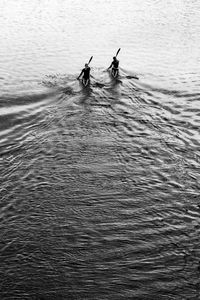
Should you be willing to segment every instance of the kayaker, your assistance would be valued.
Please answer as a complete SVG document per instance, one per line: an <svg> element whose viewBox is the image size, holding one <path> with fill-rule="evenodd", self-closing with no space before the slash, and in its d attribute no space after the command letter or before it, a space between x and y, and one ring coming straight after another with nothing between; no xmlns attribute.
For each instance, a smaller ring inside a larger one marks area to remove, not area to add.
<svg viewBox="0 0 200 300"><path fill-rule="evenodd" d="M90 77L90 68L88 64L86 63L84 68L82 70L80 74L77 79L78 81L79 79L83 74L82 81L85 86L89 83Z"/></svg>
<svg viewBox="0 0 200 300"><path fill-rule="evenodd" d="M117 76L119 73L119 59L118 61L115 55L113 58L113 60L110 66L109 65L108 71L112 66L112 73L115 75L113 76Z"/></svg>

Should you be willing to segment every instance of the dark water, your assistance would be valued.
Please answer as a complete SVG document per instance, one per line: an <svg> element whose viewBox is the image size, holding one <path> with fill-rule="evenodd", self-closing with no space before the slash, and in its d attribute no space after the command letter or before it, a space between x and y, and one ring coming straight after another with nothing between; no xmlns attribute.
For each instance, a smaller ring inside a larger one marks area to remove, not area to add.
<svg viewBox="0 0 200 300"><path fill-rule="evenodd" d="M191 299L198 299L199 295L200 250L199 245L199 216L200 212L199 191L199 120L200 109L194 108L200 94L157 89L152 86L145 87L137 79L132 79L121 71L122 76L121 80L113 81L104 72L102 83L93 81L90 87L82 89L77 82L67 79L70 84L63 86L63 77L47 78L42 84L52 86L47 93L2 99L1 115L1 292L1 299L111 299Z"/></svg>
<svg viewBox="0 0 200 300"><path fill-rule="evenodd" d="M127 34L126 48L128 57L124 59L119 78L114 81L105 70L101 54L97 66L93 63L91 85L84 89L75 78L81 67L72 62L68 71L62 72L60 63L56 74L56 52L60 61L61 57L54 39L53 59L49 52L40 69L36 56L46 51L39 47L39 41L43 41L41 27L36 28L40 34L34 56L28 65L28 58L23 56L24 42L20 44L18 57L13 61L16 67L22 68L22 73L8 72L7 65L11 68L12 54L5 60L6 54L1 54L1 65L7 72L2 71L0 109L0 236L0 299L73 299L89 299L180 300L184 299L195 300L200 299L200 199L199 195L200 169L200 95L198 67L199 60L194 55L197 50L187 30L185 34L185 46L194 45L193 52L181 52L178 40L171 53L175 60L168 63L167 48L158 59L157 67L150 60L146 72L142 55L150 50L146 44L141 50L136 70L126 63L131 57L128 39L131 28L131 19L127 18L125 27ZM168 16L166 23L170 28L171 13L180 7L192 17L196 27L188 28L196 36L199 31L194 7L200 6L197 2L175 1L168 6L163 1L153 4L146 0L139 11L139 1L133 1L133 10L138 17L137 24L145 38L145 24L139 22L141 16L148 16L148 8L154 11L155 21ZM35 18L41 22L43 14L51 11L62 24L63 16L60 12L72 6L72 2L53 1L37 1L31 22ZM177 31L173 37L185 30L181 17L188 20L181 10L175 20L182 31ZM19 1L14 9L22 11L32 10L26 1ZM93 3L86 1L88 11L101 7L99 0ZM109 17L106 13L97 18L93 31L100 22ZM76 0L72 12L83 13ZM119 1L118 6L129 15L129 8ZM141 35L137 31L135 45L139 48ZM8 12L13 0L1 7ZM186 69L182 69L186 56L190 62ZM161 32L154 41L163 43ZM115 2L105 1L111 11ZM20 14L21 25L29 21ZM76 29L66 38L72 39ZM13 14L13 20L17 20L17 14ZM10 29L16 28L11 21ZM117 12L123 22L124 16ZM67 59L72 58L72 50ZM180 56L175 56L179 48ZM173 68L176 59L177 69ZM48 64L48 70L42 74ZM8 14L3 18L4 24ZM43 8L45 2L48 9ZM20 31L15 34L24 35ZM112 47L108 45L107 52Z"/></svg>

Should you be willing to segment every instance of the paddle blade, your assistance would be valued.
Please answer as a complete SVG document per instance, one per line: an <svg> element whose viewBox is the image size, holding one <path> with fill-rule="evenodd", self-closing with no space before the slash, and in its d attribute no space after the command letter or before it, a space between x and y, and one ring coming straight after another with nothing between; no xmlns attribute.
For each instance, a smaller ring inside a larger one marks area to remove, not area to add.
<svg viewBox="0 0 200 300"><path fill-rule="evenodd" d="M90 63L93 57L92 55L88 63L89 64Z"/></svg>
<svg viewBox="0 0 200 300"><path fill-rule="evenodd" d="M116 54L116 58L119 52L120 52L121 48L119 48Z"/></svg>

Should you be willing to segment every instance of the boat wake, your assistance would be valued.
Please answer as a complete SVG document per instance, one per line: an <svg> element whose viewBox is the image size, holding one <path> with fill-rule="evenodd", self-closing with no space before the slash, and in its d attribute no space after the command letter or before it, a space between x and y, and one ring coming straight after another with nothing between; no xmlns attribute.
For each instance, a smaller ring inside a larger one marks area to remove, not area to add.
<svg viewBox="0 0 200 300"><path fill-rule="evenodd" d="M65 291L66 286L71 285L71 278L80 296L95 288L91 276L112 293L112 285L115 280L128 293L127 283L138 269L137 281L162 286L163 282L176 290L175 276L193 276L199 265L196 252L199 246L198 220L199 216L198 199L199 189L198 185L200 156L199 151L200 142L199 129L200 124L199 93L165 88L161 83L148 80L146 74L134 74L122 69L118 78L114 79L102 69L94 69L90 85L84 88L74 75L59 74L47 76L40 82L40 89L2 97L0 111L0 165L1 169L0 184L0 218L3 241L1 270L8 270L3 274L9 283L8 271L16 275L15 285L4 285L5 299L14 299L13 295L28 286L38 286L47 295L54 298L55 279L68 298L74 298L73 292ZM33 273L44 265L42 279L53 288L47 291L36 276L32 276L30 283L26 272ZM138 286L138 299L143 299L143 288ZM184 282L178 291L173 292L174 297L182 293ZM25 295L34 296L29 287ZM108 282L104 280L108 273L108 269L110 276ZM196 295L195 288L191 286L191 292ZM174 252L177 256L174 264ZM64 277L60 278L60 269ZM17 253L12 260L12 253ZM67 269L67 276L62 272Z"/></svg>

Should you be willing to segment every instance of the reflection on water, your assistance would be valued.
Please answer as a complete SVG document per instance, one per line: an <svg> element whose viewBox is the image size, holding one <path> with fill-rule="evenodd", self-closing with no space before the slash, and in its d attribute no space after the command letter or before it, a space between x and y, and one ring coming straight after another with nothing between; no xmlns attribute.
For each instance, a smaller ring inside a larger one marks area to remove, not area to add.
<svg viewBox="0 0 200 300"><path fill-rule="evenodd" d="M0 113L1 124L0 137L0 216L1 236L0 299L156 299L199 299L200 282L199 221L200 213L199 190L200 147L199 124L200 109L198 103L200 95L196 38L200 28L197 16L199 1L168 1L150 2L128 1L127 6L121 1L67 1L50 0L29 2L24 0L17 1L9 0L0 4L2 28L1 35L3 42L0 51L1 102ZM91 55L95 55L91 64L93 78L86 89L76 79L78 72ZM120 75L118 79L112 79L106 69L119 44L122 48L120 55Z"/></svg>

